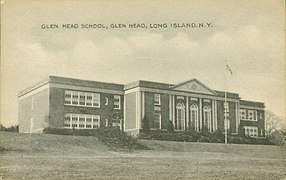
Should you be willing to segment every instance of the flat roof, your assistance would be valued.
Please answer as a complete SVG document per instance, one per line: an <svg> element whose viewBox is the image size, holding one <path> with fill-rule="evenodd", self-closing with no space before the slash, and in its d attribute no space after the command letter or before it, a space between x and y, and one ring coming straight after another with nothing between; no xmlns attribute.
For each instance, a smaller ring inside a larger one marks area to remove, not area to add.
<svg viewBox="0 0 286 180"><path fill-rule="evenodd" d="M122 84L109 83L96 81L86 80L71 78L62 77L56 76L49 76L49 77L30 86L19 92L18 97L19 97L32 91L46 84L51 83L60 84L77 86L88 87L94 87L99 88L112 90L116 90L123 91L124 85Z"/></svg>

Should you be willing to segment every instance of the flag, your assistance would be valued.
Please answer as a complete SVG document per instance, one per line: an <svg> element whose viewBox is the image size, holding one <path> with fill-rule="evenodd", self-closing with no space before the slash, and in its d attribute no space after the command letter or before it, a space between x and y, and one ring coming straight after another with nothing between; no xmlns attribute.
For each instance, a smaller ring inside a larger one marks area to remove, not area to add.
<svg viewBox="0 0 286 180"><path fill-rule="evenodd" d="M226 64L226 68L230 73L232 76L232 71L230 67L229 68L228 64Z"/></svg>

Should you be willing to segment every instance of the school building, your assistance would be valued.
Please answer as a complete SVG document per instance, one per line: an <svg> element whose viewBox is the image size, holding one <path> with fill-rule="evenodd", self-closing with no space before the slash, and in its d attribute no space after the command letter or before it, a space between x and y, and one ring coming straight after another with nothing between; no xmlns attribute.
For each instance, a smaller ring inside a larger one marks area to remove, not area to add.
<svg viewBox="0 0 286 180"><path fill-rule="evenodd" d="M265 137L265 108L264 103L244 100L236 93L227 92L227 101L225 104L225 92L211 89L197 79L193 79L177 84L170 84L146 81L140 80L126 85L69 78L51 76L46 79L20 92L18 98L18 111L19 129L20 133L41 133L45 127L58 128L93 129L103 126L118 126L125 131L135 135L138 134L142 126L142 122L143 118L148 118L150 129L166 131L169 121L172 121L175 131L205 131L214 132L218 130L224 131L224 118L227 117L227 127L229 132L233 135L238 135L239 129L243 129L245 134L254 137Z"/></svg>

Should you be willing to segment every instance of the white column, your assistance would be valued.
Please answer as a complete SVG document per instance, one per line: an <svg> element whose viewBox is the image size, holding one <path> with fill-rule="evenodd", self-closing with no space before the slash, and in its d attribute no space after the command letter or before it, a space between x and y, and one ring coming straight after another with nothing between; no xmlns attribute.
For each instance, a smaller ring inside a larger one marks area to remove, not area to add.
<svg viewBox="0 0 286 180"><path fill-rule="evenodd" d="M124 118L123 116L123 122L122 122L121 121L121 125L122 127L122 123L123 123L123 127L124 125L123 129L125 132L126 128L126 107L127 109L126 104L126 94L124 94L124 100L123 104L124 108L123 110L123 114Z"/></svg>
<svg viewBox="0 0 286 180"><path fill-rule="evenodd" d="M202 100L203 99L199 98L199 123L200 121L199 127L199 131L203 130L202 129Z"/></svg>
<svg viewBox="0 0 286 180"><path fill-rule="evenodd" d="M239 115L238 102L235 103L236 107L236 134L238 134L238 129L239 119Z"/></svg>
<svg viewBox="0 0 286 180"><path fill-rule="evenodd" d="M170 120L174 119L172 117L172 95L169 95L169 120Z"/></svg>
<svg viewBox="0 0 286 180"><path fill-rule="evenodd" d="M139 128L140 130L141 126L141 118L142 120L141 113L141 91L136 92L137 94L137 103L136 103L138 107L137 110L138 110L137 115L137 124L136 128Z"/></svg>
<svg viewBox="0 0 286 180"><path fill-rule="evenodd" d="M173 118L173 124L175 127L175 97L176 96L172 95L172 100L173 108L172 106Z"/></svg>
<svg viewBox="0 0 286 180"><path fill-rule="evenodd" d="M186 126L188 130L189 126L189 98L187 95L186 100L186 118L187 126ZM186 128L185 129L186 131Z"/></svg>
<svg viewBox="0 0 286 180"><path fill-rule="evenodd" d="M215 132L217 129L217 100L215 100L215 105L214 103L215 107Z"/></svg>
<svg viewBox="0 0 286 180"><path fill-rule="evenodd" d="M141 111L142 114L141 119L143 119L145 115L145 92L143 91L141 92L142 96L142 103L141 108L142 106L142 113Z"/></svg>
<svg viewBox="0 0 286 180"><path fill-rule="evenodd" d="M215 122L214 124L215 120L215 113L214 104L214 100L210 101L212 102L212 132L215 132Z"/></svg>

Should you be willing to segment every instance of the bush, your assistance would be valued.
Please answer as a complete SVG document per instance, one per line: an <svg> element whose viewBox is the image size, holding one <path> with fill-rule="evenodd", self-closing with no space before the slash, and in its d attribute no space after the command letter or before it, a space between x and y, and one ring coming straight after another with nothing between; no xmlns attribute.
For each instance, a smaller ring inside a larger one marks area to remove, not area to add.
<svg viewBox="0 0 286 180"><path fill-rule="evenodd" d="M97 129L72 129L52 128L45 128L43 132L46 134L70 135L81 136L94 136L96 137L102 142L114 150L118 150L122 149L132 151L130 150L141 149L147 149L149 148L139 143L137 138L131 136L126 133L121 131L118 127L101 127Z"/></svg>
<svg viewBox="0 0 286 180"><path fill-rule="evenodd" d="M140 133L138 137L141 139L152 140L172 141L185 142L199 142L220 143L224 143L224 134L219 130L213 133L209 133L203 132L205 133L199 132L190 131L178 132L157 131L159 130L155 131L151 131L148 133ZM273 144L275 143L269 141L268 139L260 138L240 137L236 136L228 136L228 143L237 144L261 144L268 145Z"/></svg>
<svg viewBox="0 0 286 180"><path fill-rule="evenodd" d="M169 132L174 132L174 126L172 121L170 119L168 123L167 130Z"/></svg>
<svg viewBox="0 0 286 180"><path fill-rule="evenodd" d="M19 130L19 125L11 126L7 128L0 124L0 131L11 132L17 132L18 134Z"/></svg>
<svg viewBox="0 0 286 180"><path fill-rule="evenodd" d="M142 130L144 133L148 133L150 131L149 120L146 115L143 117L142 124Z"/></svg>
<svg viewBox="0 0 286 180"><path fill-rule="evenodd" d="M269 138L269 142L273 143L273 144L281 146L281 145L285 144L284 140L283 135L280 131L275 131L271 133Z"/></svg>

